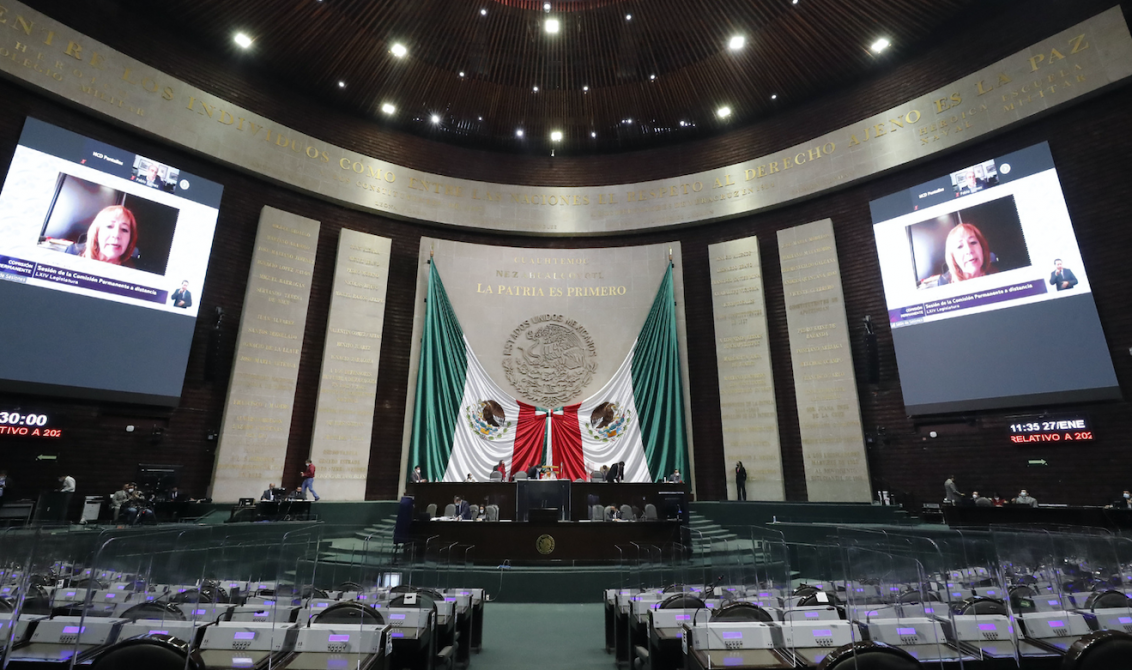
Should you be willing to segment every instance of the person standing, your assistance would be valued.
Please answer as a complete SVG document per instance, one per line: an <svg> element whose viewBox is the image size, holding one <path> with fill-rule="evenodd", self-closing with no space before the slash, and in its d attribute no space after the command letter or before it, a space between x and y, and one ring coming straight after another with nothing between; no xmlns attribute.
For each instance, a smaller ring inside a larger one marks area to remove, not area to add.
<svg viewBox="0 0 1132 670"><path fill-rule="evenodd" d="M7 471L3 469L0 469L0 505L2 505L4 501L4 493L7 486Z"/></svg>
<svg viewBox="0 0 1132 670"><path fill-rule="evenodd" d="M494 468L494 472L500 473L500 477L501 481L506 481L507 468L504 460L500 460L499 464Z"/></svg>
<svg viewBox="0 0 1132 670"><path fill-rule="evenodd" d="M620 464L616 463L610 465L606 474L605 478L605 482L615 482L618 480Z"/></svg>
<svg viewBox="0 0 1132 670"><path fill-rule="evenodd" d="M61 475L58 479L60 486L59 491L64 494L61 501L61 507L60 520L67 520L73 495L76 489L76 482L74 478L68 475Z"/></svg>
<svg viewBox="0 0 1132 670"><path fill-rule="evenodd" d="M301 491L303 500L306 500L306 493L308 489L313 496L315 501L321 500L317 493L313 488L313 481L315 477L316 467L310 459L305 460L306 467L301 474L302 480Z"/></svg>
<svg viewBox="0 0 1132 670"><path fill-rule="evenodd" d="M742 501L746 501L747 497L745 485L746 484L747 474L745 469L741 461L738 461L735 470L735 479L737 495L737 500Z"/></svg>
<svg viewBox="0 0 1132 670"><path fill-rule="evenodd" d="M945 482L945 503L955 505L959 504L962 499L962 494L957 489L957 487L954 481L955 477L954 475L950 475Z"/></svg>

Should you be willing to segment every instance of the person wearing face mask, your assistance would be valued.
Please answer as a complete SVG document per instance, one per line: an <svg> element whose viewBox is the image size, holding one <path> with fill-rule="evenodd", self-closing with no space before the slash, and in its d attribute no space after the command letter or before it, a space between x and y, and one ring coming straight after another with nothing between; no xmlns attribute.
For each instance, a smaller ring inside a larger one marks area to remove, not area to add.
<svg viewBox="0 0 1132 670"><path fill-rule="evenodd" d="M1012 502L1019 505L1026 505L1032 507L1037 507L1038 503L1037 500L1029 496L1027 490L1023 489L1018 497L1015 498Z"/></svg>
<svg viewBox="0 0 1132 670"><path fill-rule="evenodd" d="M1107 506L1109 508L1127 510L1132 510L1132 493L1128 490L1124 490L1121 498L1114 503Z"/></svg>

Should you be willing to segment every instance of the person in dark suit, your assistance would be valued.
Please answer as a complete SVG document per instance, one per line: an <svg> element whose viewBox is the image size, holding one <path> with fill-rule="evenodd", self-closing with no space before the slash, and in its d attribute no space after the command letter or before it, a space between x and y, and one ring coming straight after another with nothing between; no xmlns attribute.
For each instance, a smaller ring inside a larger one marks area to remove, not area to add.
<svg viewBox="0 0 1132 670"><path fill-rule="evenodd" d="M427 482L428 480L424 478L421 472L421 465L416 465L411 473L410 478L411 483L418 483Z"/></svg>
<svg viewBox="0 0 1132 670"><path fill-rule="evenodd" d="M605 478L605 482L616 482L620 480L621 474L621 463L615 463L610 466Z"/></svg>
<svg viewBox="0 0 1132 670"><path fill-rule="evenodd" d="M470 504L459 496L455 496L453 502L456 508L456 518L464 520L471 520Z"/></svg>
<svg viewBox="0 0 1132 670"><path fill-rule="evenodd" d="M1054 259L1055 270L1051 274L1049 283L1055 286L1058 291L1070 289L1076 286L1078 281L1072 271L1063 267L1062 259Z"/></svg>
<svg viewBox="0 0 1132 670"><path fill-rule="evenodd" d="M185 279L181 284L180 289L174 291L171 297L171 300L174 306L179 308L186 309L192 306L192 297L190 292L188 289L189 282Z"/></svg>
<svg viewBox="0 0 1132 670"><path fill-rule="evenodd" d="M528 467L527 473L528 479L533 480L538 479L539 471L541 466L535 464Z"/></svg>
<svg viewBox="0 0 1132 670"><path fill-rule="evenodd" d="M737 496L737 500L743 501L747 500L746 488L745 487L747 476L746 471L741 461L738 461L735 470L735 477Z"/></svg>

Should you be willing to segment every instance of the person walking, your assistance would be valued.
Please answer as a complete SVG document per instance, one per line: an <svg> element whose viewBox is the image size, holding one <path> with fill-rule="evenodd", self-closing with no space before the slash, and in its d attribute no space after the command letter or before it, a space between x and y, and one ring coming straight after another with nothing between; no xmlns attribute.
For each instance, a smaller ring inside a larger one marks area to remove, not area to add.
<svg viewBox="0 0 1132 670"><path fill-rule="evenodd" d="M746 471L741 461L738 461L735 470L735 479L737 495L737 500L746 501L747 497L745 485L747 477Z"/></svg>
<svg viewBox="0 0 1132 670"><path fill-rule="evenodd" d="M313 496L315 501L321 500L317 493L313 488L313 481L315 477L316 467L309 458L304 462L306 467L301 474L302 479L301 490L303 500L306 500L306 493L308 489Z"/></svg>

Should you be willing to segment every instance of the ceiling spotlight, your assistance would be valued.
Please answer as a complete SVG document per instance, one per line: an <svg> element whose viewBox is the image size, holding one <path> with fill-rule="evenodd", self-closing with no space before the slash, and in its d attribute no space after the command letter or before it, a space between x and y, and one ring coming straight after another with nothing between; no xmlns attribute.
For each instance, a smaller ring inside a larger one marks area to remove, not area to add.
<svg viewBox="0 0 1132 670"><path fill-rule="evenodd" d="M384 103L381 107L381 111L386 114L390 115L394 113L396 108L393 104L388 103Z"/></svg>
<svg viewBox="0 0 1132 670"><path fill-rule="evenodd" d="M543 6L544 11L545 11L549 12L551 8L551 4L549 2L545 2Z"/></svg>
<svg viewBox="0 0 1132 670"><path fill-rule="evenodd" d="M516 134L516 136L521 138L522 137L524 136L524 131L521 129L517 129Z"/></svg>
<svg viewBox="0 0 1132 670"><path fill-rule="evenodd" d="M252 45L253 41L251 37L242 32L237 32L233 38L235 43L242 48L247 49Z"/></svg>
<svg viewBox="0 0 1132 670"><path fill-rule="evenodd" d="M485 9L481 9L480 12L481 16L486 16L487 14L487 10Z"/></svg>
<svg viewBox="0 0 1132 670"><path fill-rule="evenodd" d="M728 45L731 50L737 50L742 49L745 45L745 36L737 35L730 38Z"/></svg>
<svg viewBox="0 0 1132 670"><path fill-rule="evenodd" d="M632 121L631 117L626 119L624 119L623 122L625 124L630 124Z"/></svg>
<svg viewBox="0 0 1132 670"><path fill-rule="evenodd" d="M586 85L582 87L583 92L588 92L590 86Z"/></svg>
<svg viewBox="0 0 1132 670"><path fill-rule="evenodd" d="M399 43L394 43L390 50L393 55L398 58L402 58L407 55L408 52L406 47Z"/></svg>
<svg viewBox="0 0 1132 670"><path fill-rule="evenodd" d="M772 94L770 97L771 100L776 100L777 98L777 94Z"/></svg>
<svg viewBox="0 0 1132 670"><path fill-rule="evenodd" d="M547 33L554 34L558 33L560 29L560 24L558 19L549 18L551 19L547 19L544 25Z"/></svg>
<svg viewBox="0 0 1132 670"><path fill-rule="evenodd" d="M798 5L799 0L792 0L792 4L796 5L797 3Z"/></svg>
<svg viewBox="0 0 1132 670"><path fill-rule="evenodd" d="M685 125L685 121L681 120L680 122L679 120L679 125L682 127L686 126Z"/></svg>
<svg viewBox="0 0 1132 670"><path fill-rule="evenodd" d="M479 121L483 121L483 117L481 116L479 116L478 119Z"/></svg>
<svg viewBox="0 0 1132 670"><path fill-rule="evenodd" d="M630 14L626 14L625 19L626 21L630 21L632 19L632 15Z"/></svg>
<svg viewBox="0 0 1132 670"><path fill-rule="evenodd" d="M731 110L728 106L723 106L717 110L717 116L722 119L731 116Z"/></svg>
<svg viewBox="0 0 1132 670"><path fill-rule="evenodd" d="M886 38L880 38L871 45L870 48L873 52L877 53L881 52L888 47L892 43Z"/></svg>
<svg viewBox="0 0 1132 670"><path fill-rule="evenodd" d="M338 84L339 88L345 88L346 85L344 81L339 81Z"/></svg>
<svg viewBox="0 0 1132 670"><path fill-rule="evenodd" d="M537 92L536 93L539 91L539 87L537 85L533 87L533 92Z"/></svg>
<svg viewBox="0 0 1132 670"><path fill-rule="evenodd" d="M564 134L560 131L552 131L550 135L550 139L554 142L558 142L562 140Z"/></svg>
<svg viewBox="0 0 1132 670"><path fill-rule="evenodd" d="M434 114L430 116L430 120L433 124L437 124L440 122L440 118L438 115Z"/></svg>
<svg viewBox="0 0 1132 670"><path fill-rule="evenodd" d="M591 138L596 138L596 132L595 131L591 132Z"/></svg>
<svg viewBox="0 0 1132 670"><path fill-rule="evenodd" d="M654 74L650 74L650 81L655 81L656 77L656 75Z"/></svg>
<svg viewBox="0 0 1132 670"><path fill-rule="evenodd" d="M458 73L458 76L462 78L465 76L465 72L462 71Z"/></svg>

